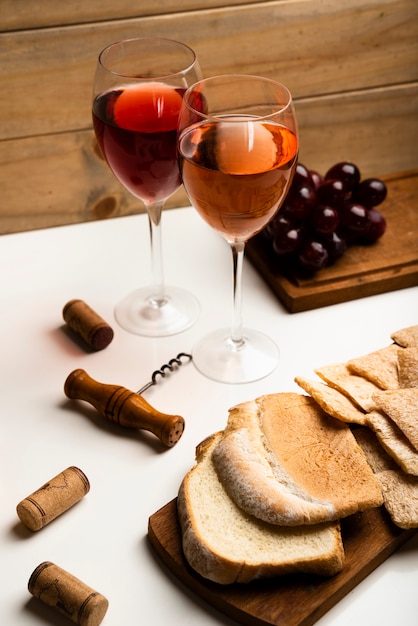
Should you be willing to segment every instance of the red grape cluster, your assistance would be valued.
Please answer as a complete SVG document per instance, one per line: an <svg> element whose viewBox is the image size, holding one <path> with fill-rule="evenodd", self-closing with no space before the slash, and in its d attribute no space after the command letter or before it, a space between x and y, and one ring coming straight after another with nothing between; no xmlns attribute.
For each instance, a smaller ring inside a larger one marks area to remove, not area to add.
<svg viewBox="0 0 418 626"><path fill-rule="evenodd" d="M262 232L262 236L268 240L274 259L295 267L299 267L312 274L333 263L343 255L349 245L358 244L372 244L383 235L386 229L386 221L380 211L375 208L385 200L387 192L386 184L378 178L369 178L361 181L360 170L355 164L348 162L341 162L332 166L324 176L298 163L290 189L281 209Z"/></svg>

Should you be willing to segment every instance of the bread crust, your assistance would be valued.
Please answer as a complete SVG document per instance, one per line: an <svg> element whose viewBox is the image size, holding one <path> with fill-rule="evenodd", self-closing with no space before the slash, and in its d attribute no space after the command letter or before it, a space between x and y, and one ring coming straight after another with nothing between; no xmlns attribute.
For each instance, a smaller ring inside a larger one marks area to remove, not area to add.
<svg viewBox="0 0 418 626"><path fill-rule="evenodd" d="M359 511L382 505L383 500L381 490L365 457L347 425L340 423L326 415L312 398L295 393L279 393L263 396L251 402L243 403L231 409L226 429L212 453L213 461L220 480L232 500L247 513L271 524L294 526L305 524L316 524L339 519Z"/></svg>
<svg viewBox="0 0 418 626"><path fill-rule="evenodd" d="M377 473L377 479L381 485L384 496L385 507L390 515L393 522L402 529L418 528L418 477L409 475L400 470L388 470Z"/></svg>
<svg viewBox="0 0 418 626"><path fill-rule="evenodd" d="M409 440L391 418L381 411L373 411L367 415L368 419L368 425L374 432L383 448L396 462L405 473L418 476L418 453Z"/></svg>
<svg viewBox="0 0 418 626"><path fill-rule="evenodd" d="M212 450L221 436L218 432L200 444L197 450L197 463L185 476L180 487L177 500L178 515L182 534L183 552L190 566L203 577L219 584L244 583L257 579L298 572L329 576L334 575L343 568L344 554L339 522L334 522L313 527L283 528L269 525L246 514L232 502L219 480L212 461Z"/></svg>

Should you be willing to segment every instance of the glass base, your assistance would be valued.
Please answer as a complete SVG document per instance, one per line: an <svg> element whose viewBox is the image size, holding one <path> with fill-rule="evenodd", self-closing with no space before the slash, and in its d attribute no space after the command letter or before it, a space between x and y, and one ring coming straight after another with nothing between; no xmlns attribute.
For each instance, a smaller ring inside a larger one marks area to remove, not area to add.
<svg viewBox="0 0 418 626"><path fill-rule="evenodd" d="M166 287L164 298L158 299L151 296L149 288L141 288L136 290L123 299L115 308L115 318L122 328L133 334L154 337L162 337L177 334L191 327L196 321L200 312L200 306L198 300L188 291L175 287Z"/></svg>
<svg viewBox="0 0 418 626"><path fill-rule="evenodd" d="M275 343L264 334L254 330L244 329L243 333L244 339L240 344L236 344L230 337L230 329L221 329L213 332L206 336L195 345L192 352L193 362L196 368L205 376L216 381L231 384L252 382L263 378L272 373L279 363L279 350Z"/></svg>

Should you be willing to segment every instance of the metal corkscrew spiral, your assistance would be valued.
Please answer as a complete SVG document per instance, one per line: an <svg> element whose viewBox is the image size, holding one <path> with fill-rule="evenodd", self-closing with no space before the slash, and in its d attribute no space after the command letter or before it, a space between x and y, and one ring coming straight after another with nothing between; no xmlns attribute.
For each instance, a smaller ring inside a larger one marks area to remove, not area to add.
<svg viewBox="0 0 418 626"><path fill-rule="evenodd" d="M154 371L151 376L151 380L143 386L136 393L141 394L153 385L157 384L157 377L160 376L163 378L166 376L166 371L173 372L177 368L183 365L183 361L180 359L187 359L186 363L187 362L192 360L192 355L184 352L180 352L176 357L169 360L168 363L163 364L160 368Z"/></svg>

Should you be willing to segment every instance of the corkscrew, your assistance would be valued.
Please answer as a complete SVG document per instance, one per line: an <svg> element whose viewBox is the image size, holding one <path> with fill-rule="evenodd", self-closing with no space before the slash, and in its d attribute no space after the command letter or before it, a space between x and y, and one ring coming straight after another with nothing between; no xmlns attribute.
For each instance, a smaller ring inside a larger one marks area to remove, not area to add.
<svg viewBox="0 0 418 626"><path fill-rule="evenodd" d="M183 359L191 360L192 356L186 353L181 353L153 372L150 381L144 385L136 392L131 391L125 387L101 383L93 379L83 369L75 369L67 378L64 385L64 392L68 398L88 401L105 418L123 427L143 429L151 432L156 435L165 446L170 447L176 444L183 434L185 422L183 417L176 415L170 415L159 412L144 399L141 394L149 388L157 383L158 376L165 377L167 372L171 372L184 364Z"/></svg>
<svg viewBox="0 0 418 626"><path fill-rule="evenodd" d="M154 370L151 376L151 380L140 388L136 393L140 395L152 386L158 383L157 378L160 375L163 379L166 375L166 371L173 372L177 368L183 365L182 358L187 359L187 361L191 361L193 356L187 353L181 352L174 358L170 359L167 363L162 365L160 369Z"/></svg>

